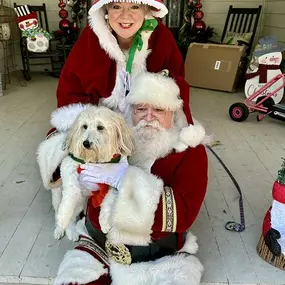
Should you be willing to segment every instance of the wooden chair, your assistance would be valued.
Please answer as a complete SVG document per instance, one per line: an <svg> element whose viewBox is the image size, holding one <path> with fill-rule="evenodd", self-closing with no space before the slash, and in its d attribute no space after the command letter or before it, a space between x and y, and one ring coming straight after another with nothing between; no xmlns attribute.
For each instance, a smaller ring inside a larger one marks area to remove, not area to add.
<svg viewBox="0 0 285 285"><path fill-rule="evenodd" d="M223 44L228 32L239 33L251 33L249 41L245 41L239 40L237 41L240 46L245 45L245 54L241 61L239 80L239 84L244 84L245 76L244 76L248 67L252 50L252 48L255 37L262 8L262 5L260 5L256 8L234 8L230 4L221 39L221 42L216 42L209 39L209 43Z"/></svg>
<svg viewBox="0 0 285 285"><path fill-rule="evenodd" d="M58 55L58 52L52 50L52 45L50 44L49 48L46 52L42 53L35 53L28 51L25 38L21 37L20 42L20 47L22 59L23 69L23 73L24 77L27 81L32 79L31 78L31 70L30 66L33 65L42 65L47 63L45 62L41 62L33 63L29 62L34 59L50 59L52 70L53 72L55 69L55 59ZM44 2L42 5L28 5L31 11L37 12L39 24L39 26L49 32L49 28L47 15L46 6ZM14 4L14 8L24 5L24 4L19 5L15 3Z"/></svg>
<svg viewBox="0 0 285 285"><path fill-rule="evenodd" d="M221 39L221 43L223 43L226 36L228 32L241 33L252 33L249 42L242 41L238 41L239 45L246 45L246 56L250 56L252 49L252 47L257 29L260 16L262 8L262 4L257 8L234 8L230 4L224 28Z"/></svg>

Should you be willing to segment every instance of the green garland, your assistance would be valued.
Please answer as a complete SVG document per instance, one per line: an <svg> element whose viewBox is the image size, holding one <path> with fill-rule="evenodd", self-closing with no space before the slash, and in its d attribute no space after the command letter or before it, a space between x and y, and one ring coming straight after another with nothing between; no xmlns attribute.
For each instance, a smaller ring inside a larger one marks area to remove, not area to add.
<svg viewBox="0 0 285 285"><path fill-rule="evenodd" d="M30 29L22 31L22 37L34 38L37 35L42 34L49 40L53 39L52 38L51 34L49 33L45 30L39 27L38 27L34 29Z"/></svg>
<svg viewBox="0 0 285 285"><path fill-rule="evenodd" d="M281 158L283 159L283 163L280 170L278 172L277 180L280 184L285 186L285 158Z"/></svg>

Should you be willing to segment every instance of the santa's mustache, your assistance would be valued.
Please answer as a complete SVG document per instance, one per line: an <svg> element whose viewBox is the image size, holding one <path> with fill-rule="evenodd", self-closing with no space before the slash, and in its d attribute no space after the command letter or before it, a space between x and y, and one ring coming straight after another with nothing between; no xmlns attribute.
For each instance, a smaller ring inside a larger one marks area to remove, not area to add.
<svg viewBox="0 0 285 285"><path fill-rule="evenodd" d="M136 129L137 130L139 130L145 127L151 127L158 130L162 130L163 129L160 124L159 121L155 120L148 122L146 120L142 120L137 124Z"/></svg>

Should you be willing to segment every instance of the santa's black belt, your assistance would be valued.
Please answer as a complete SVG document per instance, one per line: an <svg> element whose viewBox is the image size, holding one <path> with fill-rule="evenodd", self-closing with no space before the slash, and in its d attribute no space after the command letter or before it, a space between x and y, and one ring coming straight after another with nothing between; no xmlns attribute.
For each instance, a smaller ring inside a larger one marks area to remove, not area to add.
<svg viewBox="0 0 285 285"><path fill-rule="evenodd" d="M170 233L170 234L155 241L147 246L142 246L124 245L128 250L130 254L131 259L131 263L144 262L157 259L158 258L175 253L177 250L177 233ZM107 249L106 246L106 235L100 231L97 230L92 224L87 214L86 221L86 227L90 236L91 236L102 249L108 251L109 248L107 240ZM116 251L119 249L115 248L114 250ZM185 239L186 234L185 232L184 239Z"/></svg>

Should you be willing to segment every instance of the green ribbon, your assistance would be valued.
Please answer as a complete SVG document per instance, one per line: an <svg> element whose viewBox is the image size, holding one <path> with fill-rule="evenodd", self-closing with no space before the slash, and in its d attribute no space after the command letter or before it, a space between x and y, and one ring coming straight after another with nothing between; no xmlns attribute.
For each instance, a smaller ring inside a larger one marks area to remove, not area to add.
<svg viewBox="0 0 285 285"><path fill-rule="evenodd" d="M137 32L135 35L132 46L131 46L127 63L126 68L126 70L130 75L132 71L132 65L133 63L136 50L142 51L141 50L143 46L143 42L142 38L141 33L145 31L153 31L156 27L158 24L157 20L155 19L147 19L149 20L145 20L142 26Z"/></svg>

